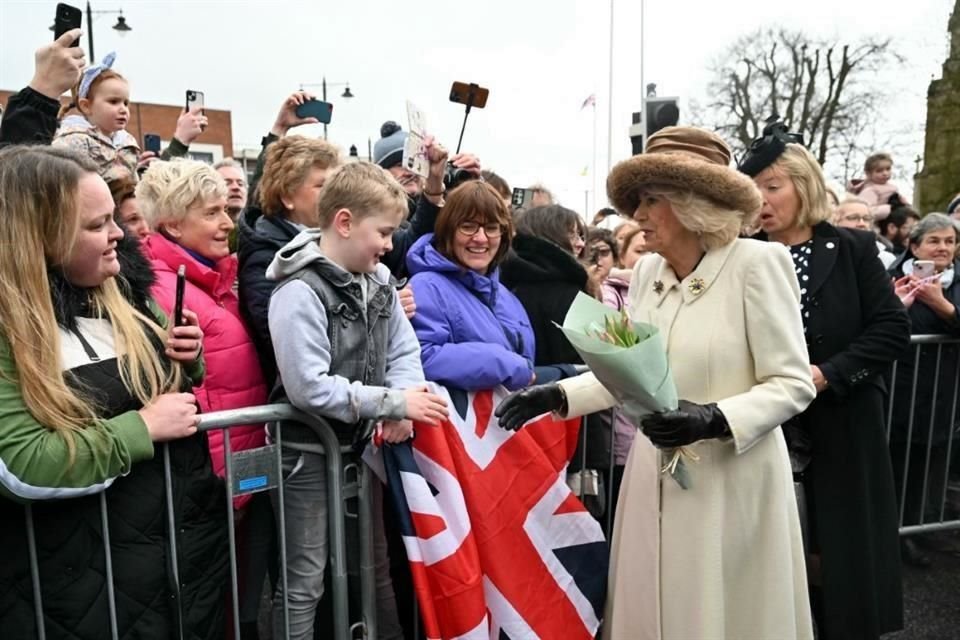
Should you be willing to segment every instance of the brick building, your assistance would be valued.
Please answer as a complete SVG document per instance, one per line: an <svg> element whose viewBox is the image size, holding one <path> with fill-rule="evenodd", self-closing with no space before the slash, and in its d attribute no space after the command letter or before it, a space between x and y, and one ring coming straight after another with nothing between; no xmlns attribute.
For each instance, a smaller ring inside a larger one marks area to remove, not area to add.
<svg viewBox="0 0 960 640"><path fill-rule="evenodd" d="M130 120L126 129L142 144L144 135L150 133L160 135L164 148L173 136L182 107L178 106L136 102L130 102ZM193 158L209 162L214 162L233 155L231 111L206 108L205 112L209 122L207 129L191 144L190 154ZM0 105L6 106L7 100L13 92L0 89ZM60 99L65 103L70 99L66 96Z"/></svg>

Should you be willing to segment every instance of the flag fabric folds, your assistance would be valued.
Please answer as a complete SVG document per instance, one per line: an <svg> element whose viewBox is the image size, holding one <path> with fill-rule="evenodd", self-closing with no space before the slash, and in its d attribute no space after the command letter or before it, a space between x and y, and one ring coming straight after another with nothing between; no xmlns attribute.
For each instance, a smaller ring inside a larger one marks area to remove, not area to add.
<svg viewBox="0 0 960 640"><path fill-rule="evenodd" d="M496 405L507 395L504 389L468 393L436 386L436 392L449 398L450 418L439 428L415 423L415 440L381 447L388 494L397 513L414 580L424 628L428 639L497 640L541 639L592 640L599 628L605 596L608 554L602 530L567 486L565 469L576 447L580 419L558 420L545 414L515 433L500 428L493 414Z"/></svg>

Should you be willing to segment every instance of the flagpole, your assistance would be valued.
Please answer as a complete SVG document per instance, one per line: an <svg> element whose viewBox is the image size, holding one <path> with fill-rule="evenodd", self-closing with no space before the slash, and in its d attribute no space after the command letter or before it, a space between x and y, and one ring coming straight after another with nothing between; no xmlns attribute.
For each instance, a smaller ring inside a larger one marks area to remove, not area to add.
<svg viewBox="0 0 960 640"><path fill-rule="evenodd" d="M591 190L593 194L593 213L597 208L597 175L596 171L597 143L597 115L596 100L594 100L593 107L593 138L591 162L591 175L590 180ZM588 221L591 211L587 210Z"/></svg>
<svg viewBox="0 0 960 640"><path fill-rule="evenodd" d="M613 111L613 73L614 51L613 43L614 37L614 0L610 0L610 22L609 45L609 68L608 91L608 139L607 168L608 174L612 167L612 155L613 139L612 135Z"/></svg>

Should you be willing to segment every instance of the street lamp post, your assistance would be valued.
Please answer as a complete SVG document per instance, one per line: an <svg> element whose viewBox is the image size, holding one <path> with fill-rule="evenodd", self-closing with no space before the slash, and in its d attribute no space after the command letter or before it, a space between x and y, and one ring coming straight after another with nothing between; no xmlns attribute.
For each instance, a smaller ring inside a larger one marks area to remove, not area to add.
<svg viewBox="0 0 960 640"><path fill-rule="evenodd" d="M94 47L93 19L94 15L118 14L117 22L112 28L122 36L133 29L127 23L122 9L112 10L93 10L89 1L86 4L88 43L88 58L91 65L96 63ZM50 30L54 32L55 26L51 25Z"/></svg>
<svg viewBox="0 0 960 640"><path fill-rule="evenodd" d="M350 89L349 82L328 83L324 75L321 83L300 83L300 89L302 90L306 87L313 87L320 86L322 89L322 99L324 102L328 102L327 90L328 86L335 87L344 86L345 90L341 96L342 98L349 99L354 97ZM323 124L324 137L325 141L328 137L328 123Z"/></svg>

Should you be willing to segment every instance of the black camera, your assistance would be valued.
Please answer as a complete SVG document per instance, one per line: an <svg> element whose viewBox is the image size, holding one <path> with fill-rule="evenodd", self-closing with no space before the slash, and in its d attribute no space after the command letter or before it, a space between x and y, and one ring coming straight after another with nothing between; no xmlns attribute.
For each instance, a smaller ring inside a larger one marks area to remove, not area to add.
<svg viewBox="0 0 960 640"><path fill-rule="evenodd" d="M443 183L447 192L451 191L463 183L470 180L476 179L475 175L465 169L456 167L449 161L446 165L443 178Z"/></svg>

